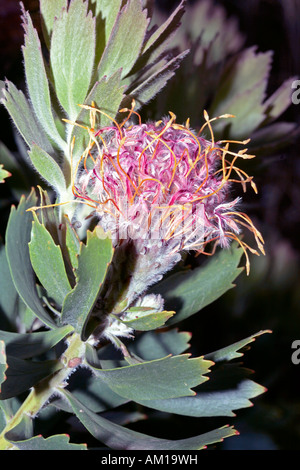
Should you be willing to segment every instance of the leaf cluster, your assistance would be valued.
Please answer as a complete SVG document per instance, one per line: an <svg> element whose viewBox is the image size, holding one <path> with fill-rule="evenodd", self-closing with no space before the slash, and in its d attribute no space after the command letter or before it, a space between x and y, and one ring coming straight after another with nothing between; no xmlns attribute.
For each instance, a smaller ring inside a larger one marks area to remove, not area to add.
<svg viewBox="0 0 300 470"><path fill-rule="evenodd" d="M233 246L231 250L221 252L204 265L193 270L178 271L156 285L154 289L165 297L168 306L175 306L176 314L172 316L147 313L141 316L134 326L136 330L135 341L127 341L126 354L117 354L113 346L104 342L100 348L89 342L89 321L113 254L110 240L97 238L96 231L88 232L86 242L79 241L73 227L66 221L65 227L58 232L53 208L45 211L41 219L26 210L36 204L36 195L33 190L30 196L22 199L17 209L12 208L7 230L6 246L1 248L1 291L2 329L0 333L1 345L1 410L5 444L20 449L55 449L59 448L82 449L85 445L77 446L69 443L64 435L42 438L35 435L34 425L22 422L7 431L16 405L31 388L38 390L41 384L48 384L66 368L64 357L65 346L76 336L79 340L82 356L71 357L67 365L67 375L75 370L80 374L79 364L91 372L82 380L79 388L69 389L64 387L51 390L42 414L51 406L68 413L74 413L93 437L110 448L119 449L199 449L236 433L231 426L223 427L199 436L174 441L141 434L106 418L105 413L133 403L146 409L192 417L217 416L234 416L234 410L250 406L253 398L265 390L249 378L249 371L232 361L241 355L240 351L254 340L261 332L221 350L193 358L188 352L190 335L173 326L204 308L232 287L232 283L242 270L238 266L242 249ZM127 412L130 423L132 412Z"/></svg>

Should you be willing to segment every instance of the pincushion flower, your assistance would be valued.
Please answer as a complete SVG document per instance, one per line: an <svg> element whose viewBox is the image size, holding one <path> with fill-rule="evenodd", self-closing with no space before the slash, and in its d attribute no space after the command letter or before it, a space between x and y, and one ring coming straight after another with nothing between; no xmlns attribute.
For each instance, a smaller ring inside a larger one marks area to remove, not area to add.
<svg viewBox="0 0 300 470"><path fill-rule="evenodd" d="M158 280L180 260L182 252L193 250L203 254L207 244L213 242L227 248L232 239L237 240L245 251L247 272L249 272L248 250L258 255L257 251L238 238L242 226L246 226L253 233L259 250L263 253L263 238L247 215L238 211L240 198L230 199L231 182L240 181L245 191L248 181L256 192L256 187L251 177L237 166L237 160L255 157L247 154L245 149L235 152L229 151L229 141L215 142L211 124L212 120L204 111L205 123L197 135L189 126L189 121L184 125L176 124L176 116L170 112L170 117L157 122L142 123L139 115L135 112L133 103L132 108L120 110L129 113L120 125L113 118L110 126L95 129L96 113L103 113L93 106L81 106L90 110L91 127L86 129L90 137L89 143L78 164L73 189L76 199L92 207L104 232L110 232L116 248L125 244L133 246L135 259L132 267L130 287L127 292L127 300L129 304L149 286ZM201 134L206 126L210 130L211 140L207 140ZM130 119L134 113L138 116L140 122L133 124ZM234 143L245 144L247 141Z"/></svg>

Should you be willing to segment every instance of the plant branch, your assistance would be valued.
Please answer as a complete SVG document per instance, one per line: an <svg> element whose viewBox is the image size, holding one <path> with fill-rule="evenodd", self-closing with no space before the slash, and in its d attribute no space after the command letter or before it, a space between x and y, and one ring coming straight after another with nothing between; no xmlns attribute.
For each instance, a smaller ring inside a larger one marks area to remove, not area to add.
<svg viewBox="0 0 300 470"><path fill-rule="evenodd" d="M73 371L81 364L84 353L85 347L78 334L74 333L68 338L68 346L67 348L61 357L62 368L52 375L44 379L35 386L31 391L21 406L0 434L0 450L8 450L14 448L14 444L5 438L6 434L18 425L22 420L25 415L34 418L56 391L66 386L66 381Z"/></svg>

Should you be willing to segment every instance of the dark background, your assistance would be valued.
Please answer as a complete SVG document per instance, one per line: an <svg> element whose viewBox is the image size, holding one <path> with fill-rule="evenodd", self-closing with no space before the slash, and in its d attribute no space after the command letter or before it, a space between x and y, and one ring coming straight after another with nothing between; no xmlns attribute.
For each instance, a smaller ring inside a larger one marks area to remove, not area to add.
<svg viewBox="0 0 300 470"><path fill-rule="evenodd" d="M237 279L237 287L202 312L184 323L181 329L193 331L192 348L194 352L203 354L235 342L263 329L270 329L274 332L259 338L244 357L245 366L255 370L254 380L269 389L265 394L253 400L255 407L239 411L235 419L227 419L225 423L234 424L241 434L238 438L229 438L220 448L231 449L300 449L300 365L292 364L292 342L300 338L300 286L299 267L300 245L300 177L299 140L295 139L292 143L279 151L262 159L256 167L255 179L260 193L251 200L251 214L264 236L266 243L266 257L252 257L250 278L243 274ZM257 45L260 51L274 50L273 65L269 82L268 96L277 89L286 78L300 76L300 2L296 0L218 0L230 15L236 16L239 20L241 30L246 36L246 46ZM24 90L22 57L20 49L23 42L23 32L20 22L19 2L12 0L0 0L0 49L1 59L0 80L6 77ZM5 201L16 202L7 193L6 185L0 185L0 237L4 236L9 207ZM1 139L12 151L16 150L9 120L5 110L0 108ZM173 417L165 426L185 426L200 433L199 420ZM291 105L282 118L299 123L300 119L300 105ZM25 6L32 14L34 21L38 25L38 0L25 0ZM157 6L165 11L172 11L178 2L167 0L156 0ZM212 423L209 427L225 424L224 419ZM204 429L209 424L206 418L203 422ZM163 438L164 425L160 424Z"/></svg>

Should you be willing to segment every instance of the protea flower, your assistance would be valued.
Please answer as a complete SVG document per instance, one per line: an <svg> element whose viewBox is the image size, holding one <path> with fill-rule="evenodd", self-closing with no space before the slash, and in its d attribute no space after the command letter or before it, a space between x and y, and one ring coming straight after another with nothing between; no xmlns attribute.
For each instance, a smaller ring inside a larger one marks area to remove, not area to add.
<svg viewBox="0 0 300 470"><path fill-rule="evenodd" d="M120 125L114 119L111 126L94 129L96 112L103 112L91 106L82 106L90 110L91 126L88 130L90 141L77 167L73 190L75 197L93 207L104 232L110 232L116 247L131 246L134 261L130 262L126 259L125 264L131 266L128 272L130 283L126 293L127 306L150 285L157 281L180 260L182 251L194 250L201 254L208 243L213 242L227 248L232 239L238 240L246 255L246 266L249 273L249 262L247 250L259 254L238 238L242 225L246 225L253 233L259 249L263 253L263 238L247 215L236 210L241 198L230 199L231 182L240 181L244 188L249 181L256 192L256 186L251 177L236 166L237 159L254 158L243 149L236 153L229 150L229 141L215 142L211 124L212 120L204 112L205 124L197 134L189 126L189 121L184 125L176 124L176 116L170 112L170 117L157 122L142 123L139 115L139 122L135 124L129 122L134 112L134 101L132 108L120 110L129 114ZM211 140L207 140L200 135L206 126L210 129ZM236 173L238 180L232 176Z"/></svg>

